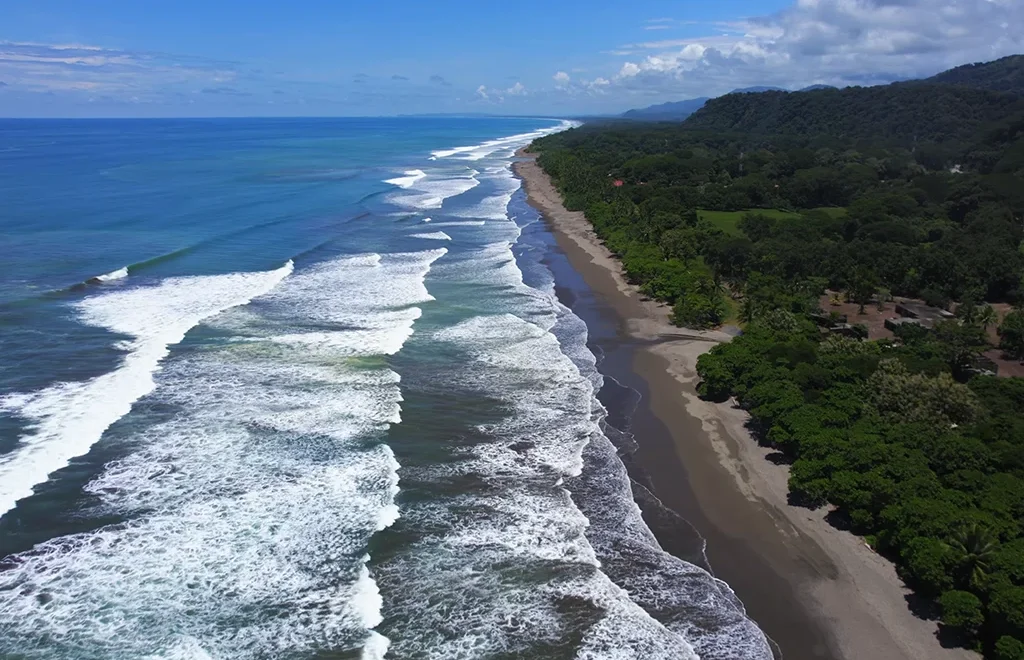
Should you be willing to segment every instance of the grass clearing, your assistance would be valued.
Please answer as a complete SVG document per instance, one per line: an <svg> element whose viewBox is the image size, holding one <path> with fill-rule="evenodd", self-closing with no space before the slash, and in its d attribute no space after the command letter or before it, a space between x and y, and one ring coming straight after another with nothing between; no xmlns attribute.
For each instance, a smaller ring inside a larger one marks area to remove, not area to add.
<svg viewBox="0 0 1024 660"><path fill-rule="evenodd" d="M786 211L775 209L759 209L755 208L738 211L725 211L697 210L699 217L706 219L715 227L730 235L737 236L743 235L737 225L746 213L754 213L767 216L779 220L792 219L801 217L802 212ZM842 207L822 207L811 210L825 213L834 219L845 217L847 210Z"/></svg>
<svg viewBox="0 0 1024 660"><path fill-rule="evenodd" d="M728 234L736 236L743 235L738 226L742 217L748 213L755 213L778 219L787 219L800 217L799 213L769 209L750 209L738 211L720 211L698 210L698 216L708 220L712 225Z"/></svg>

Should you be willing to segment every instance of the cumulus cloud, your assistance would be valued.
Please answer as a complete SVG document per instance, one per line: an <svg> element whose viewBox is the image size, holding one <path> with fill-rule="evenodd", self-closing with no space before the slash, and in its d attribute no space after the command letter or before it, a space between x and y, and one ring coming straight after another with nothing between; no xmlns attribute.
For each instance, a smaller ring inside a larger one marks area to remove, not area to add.
<svg viewBox="0 0 1024 660"><path fill-rule="evenodd" d="M563 87L569 84L571 80L571 78L569 74L563 71L558 71L553 77L554 80L557 86Z"/></svg>
<svg viewBox="0 0 1024 660"><path fill-rule="evenodd" d="M479 101L486 101L490 103L500 104L505 102L507 97L523 97L528 95L529 91L522 83L518 81L507 89L497 88L489 88L485 85L480 85L476 90L475 98Z"/></svg>
<svg viewBox="0 0 1024 660"><path fill-rule="evenodd" d="M430 76L429 81L434 84L448 87L452 84L446 80L446 79L439 75L435 74Z"/></svg>
<svg viewBox="0 0 1024 660"><path fill-rule="evenodd" d="M1024 3L1020 0L799 0L776 14L714 25L707 36L627 44L615 51L625 58L609 81L623 90L647 95L702 96L754 84L794 87L816 82L839 84L869 84L930 75L947 68L968 62L989 60L1024 51ZM673 24L669 20L648 21L645 27Z"/></svg>

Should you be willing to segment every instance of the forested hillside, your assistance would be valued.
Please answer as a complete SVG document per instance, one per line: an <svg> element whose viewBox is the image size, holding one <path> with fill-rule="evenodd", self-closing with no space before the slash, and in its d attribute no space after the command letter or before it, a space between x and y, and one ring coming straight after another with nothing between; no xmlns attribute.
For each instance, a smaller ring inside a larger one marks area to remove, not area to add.
<svg viewBox="0 0 1024 660"><path fill-rule="evenodd" d="M1022 102L1011 94L930 83L905 83L883 87L732 96L714 100L684 124L586 127L538 140L539 161L560 187L568 207L584 211L599 235L623 263L628 276L650 295L672 304L677 324L711 328L729 319L744 326L744 335L700 358L701 394L717 400L733 397L750 413L755 434L792 464L790 484L793 500L807 506L833 506L832 521L849 527L895 563L906 582L941 609L945 635L999 660L1024 660L1024 379L987 376L978 356L991 348L989 330L999 323L999 346L1006 358L1024 359L1024 253L1024 159ZM830 334L821 298L826 289L863 307L891 305L892 296L907 296L956 311L957 318L926 327L908 323L888 338L868 341L859 327ZM1021 59L949 74L954 78L1000 85L1024 65ZM993 303L1018 306L998 320Z"/></svg>
<svg viewBox="0 0 1024 660"><path fill-rule="evenodd" d="M758 94L733 94L710 100L685 123L691 130L730 131L768 135L830 135L842 138L895 142L909 147L921 142L943 143L967 138L983 125L998 121L1014 111L1024 110L1024 101L1015 95L954 85L909 82L875 87L853 87L802 92L766 92Z"/></svg>
<svg viewBox="0 0 1024 660"><path fill-rule="evenodd" d="M1024 55L1014 55L990 62L964 65L941 73L928 79L928 82L958 85L980 89L1011 93L1019 95L1024 94Z"/></svg>

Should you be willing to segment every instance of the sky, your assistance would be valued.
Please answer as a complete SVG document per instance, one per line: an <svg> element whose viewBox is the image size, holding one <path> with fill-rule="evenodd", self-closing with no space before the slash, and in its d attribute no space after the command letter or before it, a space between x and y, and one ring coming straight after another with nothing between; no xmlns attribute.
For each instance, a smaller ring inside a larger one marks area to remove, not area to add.
<svg viewBox="0 0 1024 660"><path fill-rule="evenodd" d="M950 67L1024 52L1024 0L517 0L513 2L445 0L0 0L0 117L369 116L420 113L469 113L555 115L607 114L667 101L722 94L739 87L770 85L793 89L813 84L866 85L931 75Z"/></svg>

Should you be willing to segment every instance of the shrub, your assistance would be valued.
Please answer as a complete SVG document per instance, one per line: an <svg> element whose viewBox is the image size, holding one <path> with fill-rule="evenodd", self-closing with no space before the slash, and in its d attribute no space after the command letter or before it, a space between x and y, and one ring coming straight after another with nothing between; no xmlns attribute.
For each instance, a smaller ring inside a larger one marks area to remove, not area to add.
<svg viewBox="0 0 1024 660"><path fill-rule="evenodd" d="M939 600L942 611L942 621L945 625L959 629L973 635L984 622L984 616L980 599L970 592L954 590L944 593Z"/></svg>

